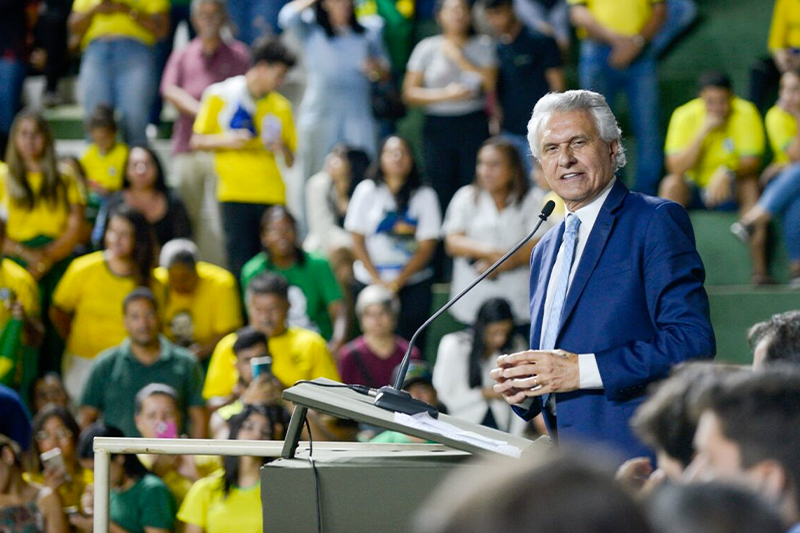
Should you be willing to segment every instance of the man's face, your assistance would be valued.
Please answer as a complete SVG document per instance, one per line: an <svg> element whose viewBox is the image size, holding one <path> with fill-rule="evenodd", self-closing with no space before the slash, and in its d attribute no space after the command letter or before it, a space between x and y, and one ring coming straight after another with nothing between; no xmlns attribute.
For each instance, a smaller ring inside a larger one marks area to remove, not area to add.
<svg viewBox="0 0 800 533"><path fill-rule="evenodd" d="M179 294L192 294L197 287L199 282L199 278L195 269L185 264L177 263L168 268L168 278L169 288Z"/></svg>
<svg viewBox="0 0 800 533"><path fill-rule="evenodd" d="M508 33L511 29L516 19L513 10L510 6L503 6L501 7L486 9L485 12L486 21L490 27L494 35L498 36Z"/></svg>
<svg viewBox="0 0 800 533"><path fill-rule="evenodd" d="M269 63L262 61L255 66L257 75L259 94L253 96L260 98L265 96L269 93L278 90L283 84L286 75L289 69L284 63Z"/></svg>
<svg viewBox="0 0 800 533"><path fill-rule="evenodd" d="M159 321L155 308L149 300L141 298L128 303L123 320L125 328L132 342L139 345L144 346L152 345L157 340L159 331Z"/></svg>
<svg viewBox="0 0 800 533"><path fill-rule="evenodd" d="M250 384L252 380L252 373L251 360L258 357L264 357L269 356L267 345L262 343L260 343L248 348L240 350L236 355L236 368L239 374L241 382L246 385Z"/></svg>
<svg viewBox="0 0 800 533"><path fill-rule="evenodd" d="M288 315L289 305L288 301L275 294L253 294L247 303L247 309L250 320L250 325L262 332L268 337L278 335L284 332L286 327L285 323Z"/></svg>
<svg viewBox="0 0 800 533"><path fill-rule="evenodd" d="M716 480L723 480L740 482L745 479L746 474L742 467L739 446L724 436L720 420L713 412L707 410L701 415L694 438L694 445L696 452L695 458L687 469L699 481Z"/></svg>
<svg viewBox="0 0 800 533"><path fill-rule="evenodd" d="M564 112L555 112L541 127L539 137L540 161L547 181L553 191L564 200L569 210L574 211L588 204L598 196L613 178L618 147L617 141L607 143L601 139L591 112L583 110Z"/></svg>
<svg viewBox="0 0 800 533"><path fill-rule="evenodd" d="M729 89L718 87L709 86L702 89L700 93L700 97L703 101L708 114L717 116L723 118L727 118L730 112L731 93Z"/></svg>
<svg viewBox="0 0 800 533"><path fill-rule="evenodd" d="M220 5L213 2L200 3L196 12L191 17L192 24L200 38L219 38L222 27L225 22L225 18Z"/></svg>

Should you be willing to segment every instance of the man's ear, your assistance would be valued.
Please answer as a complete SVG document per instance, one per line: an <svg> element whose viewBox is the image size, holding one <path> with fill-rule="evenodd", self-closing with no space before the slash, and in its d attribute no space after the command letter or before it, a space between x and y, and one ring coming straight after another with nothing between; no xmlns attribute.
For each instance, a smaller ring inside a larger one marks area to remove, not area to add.
<svg viewBox="0 0 800 533"><path fill-rule="evenodd" d="M789 479L785 469L778 461L771 459L766 459L747 469L747 475L751 478L754 487L760 493L765 495L770 499L774 501L781 501L789 487Z"/></svg>

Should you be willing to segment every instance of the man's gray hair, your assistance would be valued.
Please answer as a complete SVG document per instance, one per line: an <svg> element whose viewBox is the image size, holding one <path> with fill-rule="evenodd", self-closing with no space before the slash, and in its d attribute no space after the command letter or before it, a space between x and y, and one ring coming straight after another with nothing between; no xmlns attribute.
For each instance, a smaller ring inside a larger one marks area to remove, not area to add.
<svg viewBox="0 0 800 533"><path fill-rule="evenodd" d="M196 244L190 240L181 238L168 241L162 248L159 258L159 265L165 268L169 268L179 263L194 268L199 260L199 250Z"/></svg>
<svg viewBox="0 0 800 533"><path fill-rule="evenodd" d="M223 16L224 20L228 20L227 0L192 0L190 6L190 13L194 16L198 14L200 6L204 4L213 4L217 6ZM234 0L239 1L241 0Z"/></svg>
<svg viewBox="0 0 800 533"><path fill-rule="evenodd" d="M382 305L396 318L400 315L400 302L397 296L390 290L384 286L375 284L368 286L361 291L357 299L355 306L356 316L360 318L368 306L375 304Z"/></svg>
<svg viewBox="0 0 800 533"><path fill-rule="evenodd" d="M604 142L609 143L616 140L618 144L618 151L616 158L615 170L622 168L626 163L625 151L621 139L622 132L612 111L604 98L601 94L586 90L571 90L561 93L551 92L540 99L534 107L533 113L528 125L528 141L533 155L538 161L540 154L539 138L542 125L546 123L554 112L568 112L584 110L589 111L593 116L596 128Z"/></svg>

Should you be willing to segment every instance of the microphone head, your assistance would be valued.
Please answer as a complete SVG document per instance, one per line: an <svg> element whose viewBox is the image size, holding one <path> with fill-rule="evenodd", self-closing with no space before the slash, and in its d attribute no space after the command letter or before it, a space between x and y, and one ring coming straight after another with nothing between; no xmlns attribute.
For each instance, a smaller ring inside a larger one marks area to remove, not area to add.
<svg viewBox="0 0 800 533"><path fill-rule="evenodd" d="M539 216L542 220L546 220L552 213L555 208L555 203L553 200L549 200L544 206Z"/></svg>

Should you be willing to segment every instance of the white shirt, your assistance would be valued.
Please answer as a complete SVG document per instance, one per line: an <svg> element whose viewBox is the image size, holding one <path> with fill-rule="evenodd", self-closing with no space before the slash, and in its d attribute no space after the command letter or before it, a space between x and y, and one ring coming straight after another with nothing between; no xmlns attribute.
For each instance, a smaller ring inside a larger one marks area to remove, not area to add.
<svg viewBox="0 0 800 533"><path fill-rule="evenodd" d="M529 233L537 222L543 203L544 196L541 190L532 187L519 204L512 197L503 209L499 211L490 193L472 185L467 185L458 190L448 206L443 229L444 236L462 234L476 241L487 243L500 250L508 250ZM466 325L474 323L479 309L486 300L493 297L502 297L510 303L516 324L529 323L530 313L528 291L523 289L529 284L529 269L527 263L520 267L499 273L494 279L485 279L448 311L458 320ZM465 257L454 257L450 293L451 297L457 294L480 274ZM545 222L537 233L538 239L551 227L552 222Z"/></svg>
<svg viewBox="0 0 800 533"><path fill-rule="evenodd" d="M601 209L617 178L613 178L600 195L591 202L573 213L567 210L568 214L572 214L578 217L581 223L579 227L577 244L575 248L575 254L570 273L568 290L571 285L594 225ZM580 389L603 389L603 384L594 353L589 354L579 354ZM552 305L552 299L557 283L557 275L551 275L548 284L544 307L543 321L540 339L540 344L546 331ZM559 272L564 261L564 243L562 242L555 261L552 272Z"/></svg>

